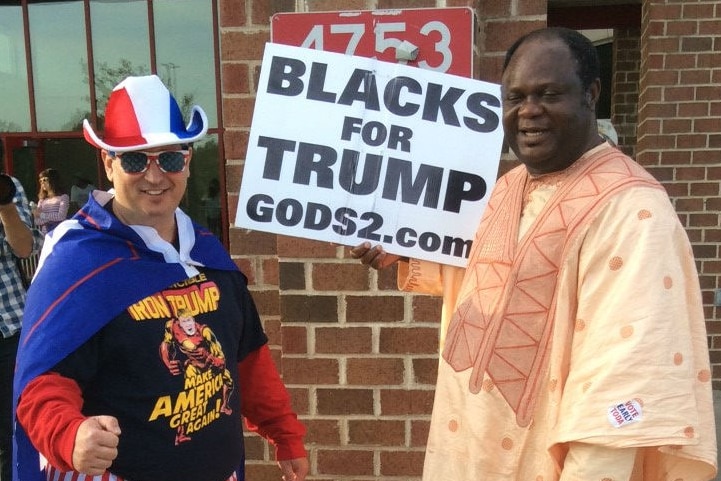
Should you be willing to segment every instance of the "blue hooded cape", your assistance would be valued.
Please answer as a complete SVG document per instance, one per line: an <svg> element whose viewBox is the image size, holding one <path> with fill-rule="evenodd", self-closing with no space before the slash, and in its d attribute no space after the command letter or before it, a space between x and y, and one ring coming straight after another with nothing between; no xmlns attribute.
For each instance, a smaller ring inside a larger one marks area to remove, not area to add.
<svg viewBox="0 0 721 481"><path fill-rule="evenodd" d="M224 270L238 269L218 239L207 230L195 224L179 208L175 213L178 229L179 251L160 238L154 229L142 226L126 226L102 206L113 197L108 193L96 191L85 206L70 220L63 222L46 238L36 274L28 291L18 352L14 382L14 409L23 390L32 379L48 371L92 336L129 306L173 284L197 274L196 266ZM39 456L22 427L16 421L13 480L18 481L45 481L39 462Z"/></svg>

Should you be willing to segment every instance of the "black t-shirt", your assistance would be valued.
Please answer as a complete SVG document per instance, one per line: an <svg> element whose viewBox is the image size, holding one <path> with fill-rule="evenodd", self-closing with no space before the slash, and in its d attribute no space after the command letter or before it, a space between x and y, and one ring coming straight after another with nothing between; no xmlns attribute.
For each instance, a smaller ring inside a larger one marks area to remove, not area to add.
<svg viewBox="0 0 721 481"><path fill-rule="evenodd" d="M85 415L111 415L118 418L121 432L117 457L110 468L113 473L133 481L224 481L244 462L243 443L237 365L246 355L267 342L254 304L247 289L245 277L241 273L206 269L201 274L148 297L128 308L52 370L76 380L83 391Z"/></svg>

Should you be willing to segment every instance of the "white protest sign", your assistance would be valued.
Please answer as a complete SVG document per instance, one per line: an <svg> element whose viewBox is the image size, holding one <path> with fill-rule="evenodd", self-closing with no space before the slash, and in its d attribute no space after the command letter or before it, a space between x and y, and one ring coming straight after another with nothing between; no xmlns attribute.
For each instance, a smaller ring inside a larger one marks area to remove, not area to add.
<svg viewBox="0 0 721 481"><path fill-rule="evenodd" d="M235 223L238 227L353 246L365 241L382 245L387 252L458 266L465 266L476 228L496 179L502 143L500 88L497 84L361 57L269 43L265 47Z"/></svg>

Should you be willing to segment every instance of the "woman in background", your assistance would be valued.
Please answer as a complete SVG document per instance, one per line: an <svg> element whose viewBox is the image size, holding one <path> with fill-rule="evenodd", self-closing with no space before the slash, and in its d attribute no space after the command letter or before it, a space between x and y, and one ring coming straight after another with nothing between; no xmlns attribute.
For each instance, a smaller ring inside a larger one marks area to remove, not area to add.
<svg viewBox="0 0 721 481"><path fill-rule="evenodd" d="M37 207L34 212L35 222L43 234L47 234L49 232L62 221L66 219L69 207L69 196L63 190L60 184L60 174L56 169L48 168L39 173L39 192L38 196L39 200Z"/></svg>

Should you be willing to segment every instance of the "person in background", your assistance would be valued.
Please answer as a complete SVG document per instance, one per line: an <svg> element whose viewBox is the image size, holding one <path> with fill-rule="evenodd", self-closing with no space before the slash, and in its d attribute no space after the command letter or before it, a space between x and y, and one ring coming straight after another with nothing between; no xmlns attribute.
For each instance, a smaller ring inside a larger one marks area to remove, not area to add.
<svg viewBox="0 0 721 481"><path fill-rule="evenodd" d="M91 192L97 188L80 173L76 173L73 175L74 181L70 193L70 212L74 214L76 212L86 203Z"/></svg>
<svg viewBox="0 0 721 481"><path fill-rule="evenodd" d="M599 136L595 110L600 91L600 68L595 46L580 33L565 28L546 28L524 35L507 50L501 82L504 137L522 164L499 178L480 222L465 271L415 259L402 259L366 242L352 249L351 255L378 269L399 261L399 286L444 295L446 322L423 473L423 481L530 481L612 480L617 481L703 481L715 478L717 467L710 365L701 292L691 245L663 186L640 166Z"/></svg>
<svg viewBox="0 0 721 481"><path fill-rule="evenodd" d="M53 229L61 222L67 218L69 207L69 197L62 189L59 171L52 168L48 168L39 173L39 182L38 203L34 213L35 223L43 234L45 235Z"/></svg>
<svg viewBox="0 0 721 481"><path fill-rule="evenodd" d="M247 281L216 236L194 222L178 207L187 189L193 142L205 136L209 122L200 106L192 107L190 123L184 125L179 106L158 76L127 77L114 88L107 103L103 138L84 122L85 139L100 150L106 176L113 186L112 192L94 190L87 204L70 220L64 222L46 237L36 275L28 293L15 382L19 481L53 479L178 481L235 481L244 479L243 417L247 427L268 439L274 446L284 481L304 481L309 468L304 443L305 428L292 409L289 396L277 371ZM202 328L189 332L171 328L172 343L167 344L169 321L190 317ZM41 472L38 450L47 462Z"/></svg>
<svg viewBox="0 0 721 481"><path fill-rule="evenodd" d="M12 388L16 355L21 328L22 315L25 301L25 291L15 259L28 257L33 251L33 236L31 230L31 215L28 202L23 188L17 179L5 174L0 174L0 352L0 481L12 481L12 436L13 430L12 401L13 397Z"/></svg>

